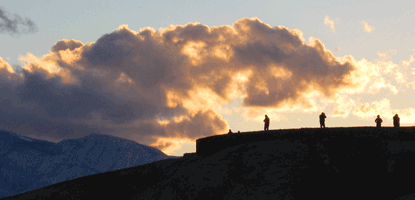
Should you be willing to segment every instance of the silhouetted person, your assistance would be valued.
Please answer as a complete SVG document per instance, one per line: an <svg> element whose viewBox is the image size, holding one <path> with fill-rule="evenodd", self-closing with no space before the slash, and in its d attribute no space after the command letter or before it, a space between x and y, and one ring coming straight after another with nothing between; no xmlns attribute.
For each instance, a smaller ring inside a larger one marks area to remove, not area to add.
<svg viewBox="0 0 415 200"><path fill-rule="evenodd" d="M320 126L321 128L325 128L325 120L326 116L324 112L321 112L323 113L319 116L320 122Z"/></svg>
<svg viewBox="0 0 415 200"><path fill-rule="evenodd" d="M377 118L375 120L376 125L379 129L381 127L381 123L384 121L380 118L380 115L377 115Z"/></svg>
<svg viewBox="0 0 415 200"><path fill-rule="evenodd" d="M228 134L233 134L230 128Z"/></svg>
<svg viewBox="0 0 415 200"><path fill-rule="evenodd" d="M399 119L398 114L396 114L393 118L394 127L400 127L400 117Z"/></svg>
<svg viewBox="0 0 415 200"><path fill-rule="evenodd" d="M270 120L267 115L265 115L265 119L263 120L265 124L264 125L264 130L269 130L269 126Z"/></svg>

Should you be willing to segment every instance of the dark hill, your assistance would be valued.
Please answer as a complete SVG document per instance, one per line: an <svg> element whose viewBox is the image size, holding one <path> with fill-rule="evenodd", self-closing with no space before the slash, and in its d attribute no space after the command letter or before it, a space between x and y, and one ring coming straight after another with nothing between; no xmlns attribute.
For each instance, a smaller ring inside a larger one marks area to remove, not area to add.
<svg viewBox="0 0 415 200"><path fill-rule="evenodd" d="M81 138L65 140L56 143L35 139L9 132L0 130L0 198L16 195L50 185L84 176L116 170L149 163L155 161L174 157L167 155L155 148L139 144L133 141L113 136L93 134Z"/></svg>
<svg viewBox="0 0 415 200"><path fill-rule="evenodd" d="M179 159L169 159L129 168L87 176L41 188L5 199L151 199L219 199L402 199L413 196L415 189L413 185L415 165L414 159L415 151L415 127L377 129L370 127L342 128L282 130L222 135L198 139L197 154L189 155Z"/></svg>

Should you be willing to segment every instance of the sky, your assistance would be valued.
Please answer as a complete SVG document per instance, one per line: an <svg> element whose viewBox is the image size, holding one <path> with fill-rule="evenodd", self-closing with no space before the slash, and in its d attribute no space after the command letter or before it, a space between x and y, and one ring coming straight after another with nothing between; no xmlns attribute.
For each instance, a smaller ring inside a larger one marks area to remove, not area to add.
<svg viewBox="0 0 415 200"><path fill-rule="evenodd" d="M105 0L96 1L2 0L0 6L0 129L31 137L55 142L82 137L94 133L117 136L155 147L169 155L180 156L184 153L196 151L196 139L229 132L263 130L264 114L270 117L270 130L312 127L319 128L319 114L326 113L326 127L375 126L375 119L378 114L383 120L382 126L392 126L392 116L399 114L401 126L415 126L415 92L415 41L413 21L415 17L415 1L243 1L138 1L128 0L120 2Z"/></svg>

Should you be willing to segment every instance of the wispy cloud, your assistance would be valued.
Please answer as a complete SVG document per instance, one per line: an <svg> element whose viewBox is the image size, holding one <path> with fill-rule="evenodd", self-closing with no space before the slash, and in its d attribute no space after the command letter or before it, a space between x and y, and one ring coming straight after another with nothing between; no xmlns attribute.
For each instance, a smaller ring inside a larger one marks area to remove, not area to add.
<svg viewBox="0 0 415 200"><path fill-rule="evenodd" d="M36 32L37 31L37 27L33 21L27 18L23 18L16 14L11 14L7 12L4 8L0 7L0 32L6 32L11 34L32 33Z"/></svg>
<svg viewBox="0 0 415 200"><path fill-rule="evenodd" d="M386 52L380 52L378 51L377 53L379 58L386 60L393 58L390 56L392 55L396 55L397 51L398 50L392 49L390 49Z"/></svg>
<svg viewBox="0 0 415 200"><path fill-rule="evenodd" d="M334 21L330 19L329 20L329 16L326 16L324 20L324 24L327 25L329 25L332 31L335 32Z"/></svg>
<svg viewBox="0 0 415 200"><path fill-rule="evenodd" d="M364 30L365 32L369 32L369 33L373 31L375 28L371 26L368 26L370 25L366 22L365 21L361 22L364 24Z"/></svg>

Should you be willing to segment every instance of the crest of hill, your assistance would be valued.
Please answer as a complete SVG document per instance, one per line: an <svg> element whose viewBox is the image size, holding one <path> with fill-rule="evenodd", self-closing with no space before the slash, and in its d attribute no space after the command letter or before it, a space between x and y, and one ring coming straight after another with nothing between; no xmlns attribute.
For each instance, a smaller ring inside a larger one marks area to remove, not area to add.
<svg viewBox="0 0 415 200"><path fill-rule="evenodd" d="M300 132L285 132L281 130L258 132L257 137L247 134L221 135L199 139L211 139L210 147L214 146L213 138L230 138L245 143L239 144L235 143L217 151L204 156L185 157L178 159L168 159L134 167L83 177L42 188L4 199L29 199L35 197L39 199L88 199L93 198L120 199L204 199L208 196L212 199L394 199L402 199L408 197L414 197L414 189L410 183L415 175L414 171L415 167L413 160L415 150L414 127L376 129L372 127L363 128L325 129L295 129ZM279 134L283 139L262 140ZM259 142L251 139L262 138Z"/></svg>
<svg viewBox="0 0 415 200"><path fill-rule="evenodd" d="M398 128L388 127L379 128L369 127L350 127L346 128L338 127L328 128L323 129L317 128L284 129L277 130L261 131L216 135L198 139L196 142L196 154L200 156L205 157L232 146L260 141L281 140L302 141L333 140L331 141L340 140L346 141L361 140L405 140L415 140L415 127L402 127Z"/></svg>

